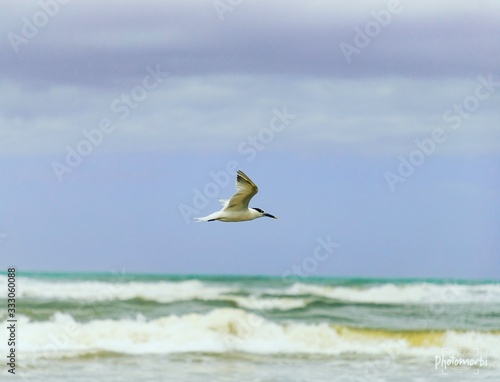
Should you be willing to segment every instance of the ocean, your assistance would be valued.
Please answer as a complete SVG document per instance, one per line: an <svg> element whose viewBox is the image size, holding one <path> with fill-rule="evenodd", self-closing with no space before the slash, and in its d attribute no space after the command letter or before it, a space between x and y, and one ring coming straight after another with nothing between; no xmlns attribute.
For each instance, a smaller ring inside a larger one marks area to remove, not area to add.
<svg viewBox="0 0 500 382"><path fill-rule="evenodd" d="M362 279L350 278L301 278L284 280L279 277L138 275L116 272L108 274L17 273L16 277L15 376L11 375L4 361L0 377L2 381L153 381L250 381L254 382L323 381L415 381L500 381L500 281ZM8 358L7 292L1 294L1 314L5 328L0 331L4 360ZM8 280L5 271L0 277L2 290L6 291Z"/></svg>

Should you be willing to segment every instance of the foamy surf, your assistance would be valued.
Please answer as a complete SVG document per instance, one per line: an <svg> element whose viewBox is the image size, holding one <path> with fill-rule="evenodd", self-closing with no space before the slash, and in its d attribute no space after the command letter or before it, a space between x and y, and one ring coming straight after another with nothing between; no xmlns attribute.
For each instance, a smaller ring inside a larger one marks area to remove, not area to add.
<svg viewBox="0 0 500 382"><path fill-rule="evenodd" d="M490 358L492 364L500 359L500 332L418 331L394 331L356 328L323 323L311 324L288 322L272 322L262 315L257 315L243 310L226 308L214 310L207 314L189 314L181 316L173 315L150 320L142 316L116 320L107 319L78 322L70 315L63 313L55 313L50 320L31 322L25 318L20 320L23 336L22 359L76 357L89 354L108 353L133 355L187 353L225 353L238 352L275 355L336 355L355 354L369 356L388 354L397 357L433 357L445 348L457 355L466 355L467 349L478 348Z"/></svg>
<svg viewBox="0 0 500 382"><path fill-rule="evenodd" d="M19 277L19 282L23 284L19 291L18 298L25 298L49 301L53 300L86 302L123 301L137 299L165 304L177 302L197 300L204 301L225 301L234 303L239 307L257 310L284 310L304 307L316 298L349 303L388 304L425 304L436 303L443 304L500 303L500 284L483 284L469 285L451 283L447 284L418 283L402 284L386 283L382 284L345 286L298 282L291 285L284 283L277 279L273 288L257 288L242 284L229 286L218 283L209 283L196 280L147 282L122 280L118 277L113 281L101 281L43 280ZM0 285L6 284L6 277L0 274Z"/></svg>
<svg viewBox="0 0 500 382"><path fill-rule="evenodd" d="M399 285L388 283L382 285L358 286L351 287L341 286L328 286L312 284L296 283L284 291L284 295L308 295L321 297L339 301L359 303L384 304L414 304L431 303L452 304L475 303L500 303L500 285L496 284L469 285L420 283L407 285Z"/></svg>
<svg viewBox="0 0 500 382"><path fill-rule="evenodd" d="M204 300L216 299L223 294L231 292L231 288L212 286L208 287L198 280L190 280L178 282L159 281L154 283L150 282L137 282L133 281L121 282L83 281L51 281L27 279L20 279L23 287L19 292L19 298L27 298L45 300L71 300L85 302L92 302L140 299L162 303L169 303L177 301L185 301L197 299Z"/></svg>
<svg viewBox="0 0 500 382"><path fill-rule="evenodd" d="M331 380L331 375L340 376L339 380L367 381L404 380L442 381L443 373L480 373L481 380L498 382L500 321L499 283L466 282L334 279L308 280L286 283L280 278L252 277L200 277L192 278L156 275L125 275L79 274L27 275L21 273L17 279L18 297L19 370L30 382L65 381L80 374L82 370L90 377L84 381L98 380L117 381L158 380L157 376L168 376L169 380L206 380L207 374L219 381L231 380L232 374L226 370L238 370L238 380L255 381L256 366L265 375L275 375L277 380ZM481 357L482 364L473 367L443 368L442 361L451 361L453 356L469 359ZM6 331L0 331L0 342L6 343ZM195 372L186 377L194 362L197 366ZM6 282L5 276L0 276L0 287ZM6 319L5 310L0 312L0 318Z"/></svg>

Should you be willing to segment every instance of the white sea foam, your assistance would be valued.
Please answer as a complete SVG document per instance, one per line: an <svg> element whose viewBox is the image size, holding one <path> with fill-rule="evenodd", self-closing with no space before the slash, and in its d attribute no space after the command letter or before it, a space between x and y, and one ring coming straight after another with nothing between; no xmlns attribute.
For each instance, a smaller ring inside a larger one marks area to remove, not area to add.
<svg viewBox="0 0 500 382"><path fill-rule="evenodd" d="M398 285L389 283L370 286L353 287L339 286L329 286L300 283L296 283L289 287L284 293L286 295L314 295L340 301L360 303L397 304L424 304L428 303L439 304L475 303L500 303L500 284L465 285L453 284L432 284L428 283L406 284Z"/></svg>
<svg viewBox="0 0 500 382"><path fill-rule="evenodd" d="M306 307L308 302L311 299L291 298L277 298L279 297L271 298L266 298L254 296L245 297L231 296L226 296L224 299L232 301L236 303L240 307L260 311L283 310L290 310L295 309L302 308Z"/></svg>
<svg viewBox="0 0 500 382"><path fill-rule="evenodd" d="M70 314L56 313L47 321L29 321L25 318L22 323L23 346L18 349L24 359L72 357L87 354L110 352L126 354L164 354L192 352L226 353L235 351L259 354L318 354L329 355L354 354L380 356L407 356L433 358L445 348L457 355L464 354L472 348L477 348L493 362L500 359L500 334L449 331L438 335L431 331L423 333L424 341L413 343L399 333L366 331L334 326L324 323L315 324L295 323L277 323L269 320L263 315L257 315L238 309L225 308L214 310L206 314L189 314L181 316L169 316L148 320L141 316L120 320L102 319L86 322L76 322Z"/></svg>
<svg viewBox="0 0 500 382"><path fill-rule="evenodd" d="M19 290L18 297L51 300L63 300L89 302L120 300L140 299L165 303L198 299L205 300L216 299L223 294L232 291L228 287L208 286L197 280L191 280L176 282L159 281L155 282L112 282L90 281L49 281L25 278L18 281L22 286Z"/></svg>
<svg viewBox="0 0 500 382"><path fill-rule="evenodd" d="M22 285L18 293L18 298L27 298L45 300L92 302L139 299L161 303L169 303L195 300L232 302L239 307L260 311L269 310L286 310L304 307L308 304L305 299L290 298L262 298L257 295L241 296L234 294L237 290L227 287L206 284L197 280L191 280L175 282L160 281L156 282L124 282L78 281L61 281L57 282L25 278L19 281Z"/></svg>
<svg viewBox="0 0 500 382"><path fill-rule="evenodd" d="M430 304L485 303L500 303L500 284L477 284L473 285L455 284L434 284L430 283L396 284L391 283L355 286L336 286L302 283L296 283L290 286L282 285L266 290L232 286L203 282L198 280L170 281L120 281L119 277L116 282L96 281L48 280L19 277L17 281L19 286L17 297L45 300L65 300L83 302L91 302L138 299L162 303L171 303L179 301L200 300L226 301L235 303L239 307L257 310L287 310L305 307L315 296L332 300L357 303L396 304ZM6 282L6 277L0 274L0 285ZM276 297L262 297L263 292ZM246 295L237 294L242 288ZM304 298L300 295L313 296Z"/></svg>

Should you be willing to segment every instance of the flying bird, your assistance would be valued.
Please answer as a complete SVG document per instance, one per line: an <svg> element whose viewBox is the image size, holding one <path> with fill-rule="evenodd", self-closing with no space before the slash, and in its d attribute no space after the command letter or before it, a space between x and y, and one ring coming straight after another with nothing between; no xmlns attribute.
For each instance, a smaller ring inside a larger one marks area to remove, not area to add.
<svg viewBox="0 0 500 382"><path fill-rule="evenodd" d="M229 199L219 199L223 206L221 210L204 217L196 218L194 219L198 222L213 221L218 220L224 222L237 222L251 220L265 216L276 219L276 217L259 208L249 208L248 205L253 196L258 193L258 188L247 175L240 170L237 171L236 186L237 192Z"/></svg>

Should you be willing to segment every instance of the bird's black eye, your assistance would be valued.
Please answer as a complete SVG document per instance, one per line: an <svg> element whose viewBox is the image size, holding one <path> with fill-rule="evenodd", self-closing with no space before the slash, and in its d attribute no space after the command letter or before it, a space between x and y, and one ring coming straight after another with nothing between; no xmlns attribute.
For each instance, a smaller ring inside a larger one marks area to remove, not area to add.
<svg viewBox="0 0 500 382"><path fill-rule="evenodd" d="M265 213L264 212L262 209L258 208L252 208L254 209L261 213Z"/></svg>

